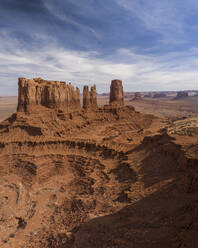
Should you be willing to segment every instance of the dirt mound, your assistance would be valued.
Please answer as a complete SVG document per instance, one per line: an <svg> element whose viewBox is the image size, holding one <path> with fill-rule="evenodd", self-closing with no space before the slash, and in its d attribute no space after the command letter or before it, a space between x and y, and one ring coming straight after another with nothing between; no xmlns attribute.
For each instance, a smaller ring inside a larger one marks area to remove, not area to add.
<svg viewBox="0 0 198 248"><path fill-rule="evenodd" d="M171 137L166 132L166 123L158 118L151 115L144 115L137 112L130 106L124 106L120 97L113 93L117 100L110 104L103 107L89 107L92 103L96 106L95 87L89 91L86 86L84 96L87 107L70 111L61 104L53 107L46 106L36 102L34 106L24 99L27 104L27 111L23 108L0 124L0 221L1 225L0 246L4 248L10 247L39 248L56 248L127 247L194 247L196 241L197 213L197 152L198 146L196 142L192 145L186 143L181 145L178 137Z"/></svg>

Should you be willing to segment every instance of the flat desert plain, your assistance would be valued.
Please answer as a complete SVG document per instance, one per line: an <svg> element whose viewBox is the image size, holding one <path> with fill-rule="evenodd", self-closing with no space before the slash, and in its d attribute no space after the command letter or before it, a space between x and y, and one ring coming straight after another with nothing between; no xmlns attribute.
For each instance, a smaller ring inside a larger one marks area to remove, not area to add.
<svg viewBox="0 0 198 248"><path fill-rule="evenodd" d="M188 97L183 99L177 100L174 99L174 96L169 96L162 98L155 99L153 98L141 98L143 99L137 101L133 101L133 96L130 97L132 98L127 97L126 99L125 97L125 105L130 105L135 107L136 111L138 111L145 114L152 114L161 118L168 118L173 120L184 117L193 117L198 115L198 97ZM104 106L102 105L108 104L108 96L98 96L97 99L99 107L100 106Z"/></svg>
<svg viewBox="0 0 198 248"><path fill-rule="evenodd" d="M125 104L130 105L135 107L136 111L147 114L152 114L161 118L168 118L173 120L184 117L193 117L198 115L198 97L190 97L178 100L174 100L174 96L167 96L169 97L155 99L151 98L143 98L138 101L132 101L133 97L129 98L125 98ZM7 118L16 111L17 103L17 96L13 96L9 97L0 97L0 122ZM103 106L108 104L109 98L108 96L104 96L98 95L97 98L98 106Z"/></svg>
<svg viewBox="0 0 198 248"><path fill-rule="evenodd" d="M9 96L11 97L7 96L9 97L0 97L0 121L2 121L7 118L13 113L16 112L17 100L17 96Z"/></svg>

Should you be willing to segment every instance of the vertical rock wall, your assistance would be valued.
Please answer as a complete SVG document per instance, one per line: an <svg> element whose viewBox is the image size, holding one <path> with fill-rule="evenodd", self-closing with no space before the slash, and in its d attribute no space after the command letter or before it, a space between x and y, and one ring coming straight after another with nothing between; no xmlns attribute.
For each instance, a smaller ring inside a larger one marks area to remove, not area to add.
<svg viewBox="0 0 198 248"><path fill-rule="evenodd" d="M110 99L109 103L112 104L116 104L123 105L124 103L124 94L123 90L122 81L120 80L112 80L110 88Z"/></svg>
<svg viewBox="0 0 198 248"><path fill-rule="evenodd" d="M70 112L81 109L80 102L80 90L77 88L75 88L70 84L67 85L65 82L54 81L50 81L44 80L40 78L33 79L19 78L18 83L18 103L17 112L24 112L31 111L35 106L40 105L50 108L61 108L68 112Z"/></svg>

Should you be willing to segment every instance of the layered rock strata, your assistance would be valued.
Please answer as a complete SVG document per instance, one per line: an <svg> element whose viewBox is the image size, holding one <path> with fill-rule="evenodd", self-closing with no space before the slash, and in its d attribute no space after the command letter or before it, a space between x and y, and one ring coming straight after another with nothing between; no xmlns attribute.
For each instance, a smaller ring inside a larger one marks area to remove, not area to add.
<svg viewBox="0 0 198 248"><path fill-rule="evenodd" d="M110 88L110 99L109 103L112 104L116 104L123 105L124 103L124 94L123 89L122 82L123 81L115 79L117 80L112 80Z"/></svg>
<svg viewBox="0 0 198 248"><path fill-rule="evenodd" d="M81 109L80 108L80 90L74 87L70 84L66 84L65 82L53 81L49 81L38 78L33 79L19 78L18 81L18 103L17 112L28 112L32 110L36 106L41 105L50 108L61 108L65 110L63 111L69 112Z"/></svg>

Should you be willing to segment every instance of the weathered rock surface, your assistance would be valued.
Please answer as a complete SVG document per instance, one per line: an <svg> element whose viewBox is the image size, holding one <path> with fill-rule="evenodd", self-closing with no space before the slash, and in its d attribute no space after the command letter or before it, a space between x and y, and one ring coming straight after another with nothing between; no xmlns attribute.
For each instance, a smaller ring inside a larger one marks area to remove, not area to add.
<svg viewBox="0 0 198 248"><path fill-rule="evenodd" d="M124 103L124 94L123 89L122 82L123 81L115 79L117 80L112 80L110 90L110 104L116 104L123 105Z"/></svg>
<svg viewBox="0 0 198 248"><path fill-rule="evenodd" d="M182 91L180 92L178 92L176 97L174 98L177 99L181 99L189 97L188 96L188 92Z"/></svg>
<svg viewBox="0 0 198 248"><path fill-rule="evenodd" d="M178 135L172 137L166 133L166 122L151 115L145 115L135 111L133 107L114 104L107 105L92 111L86 111L66 113L60 109L54 110L57 106L57 100L52 102L47 98L34 98L35 91L34 87L35 79L32 84L28 85L21 96L27 108L39 107L37 111L32 111L27 114L22 111L14 114L0 125L0 248L12 247L23 248L88 248L99 247L108 248L117 247L122 248L131 247L138 248L197 247L198 207L198 172L197 137L192 141L187 135L185 138ZM84 89L89 98L89 103L95 99L94 94L95 90ZM51 106L46 108L38 105ZM60 100L60 106L65 106ZM58 94L54 91L52 95ZM115 102L121 98L117 97Z"/></svg>
<svg viewBox="0 0 198 248"><path fill-rule="evenodd" d="M96 109L97 107L97 98L96 87L95 85L91 87L91 89L89 92L89 88L86 84L86 86L84 86L83 91L83 108L86 109Z"/></svg>
<svg viewBox="0 0 198 248"><path fill-rule="evenodd" d="M32 110L35 106L40 105L50 108L61 108L67 112L71 112L80 109L80 91L78 88L74 88L71 84L67 84L64 82L43 80L42 78L29 79L23 78L19 78L18 83L18 103L17 112L28 112Z"/></svg>

